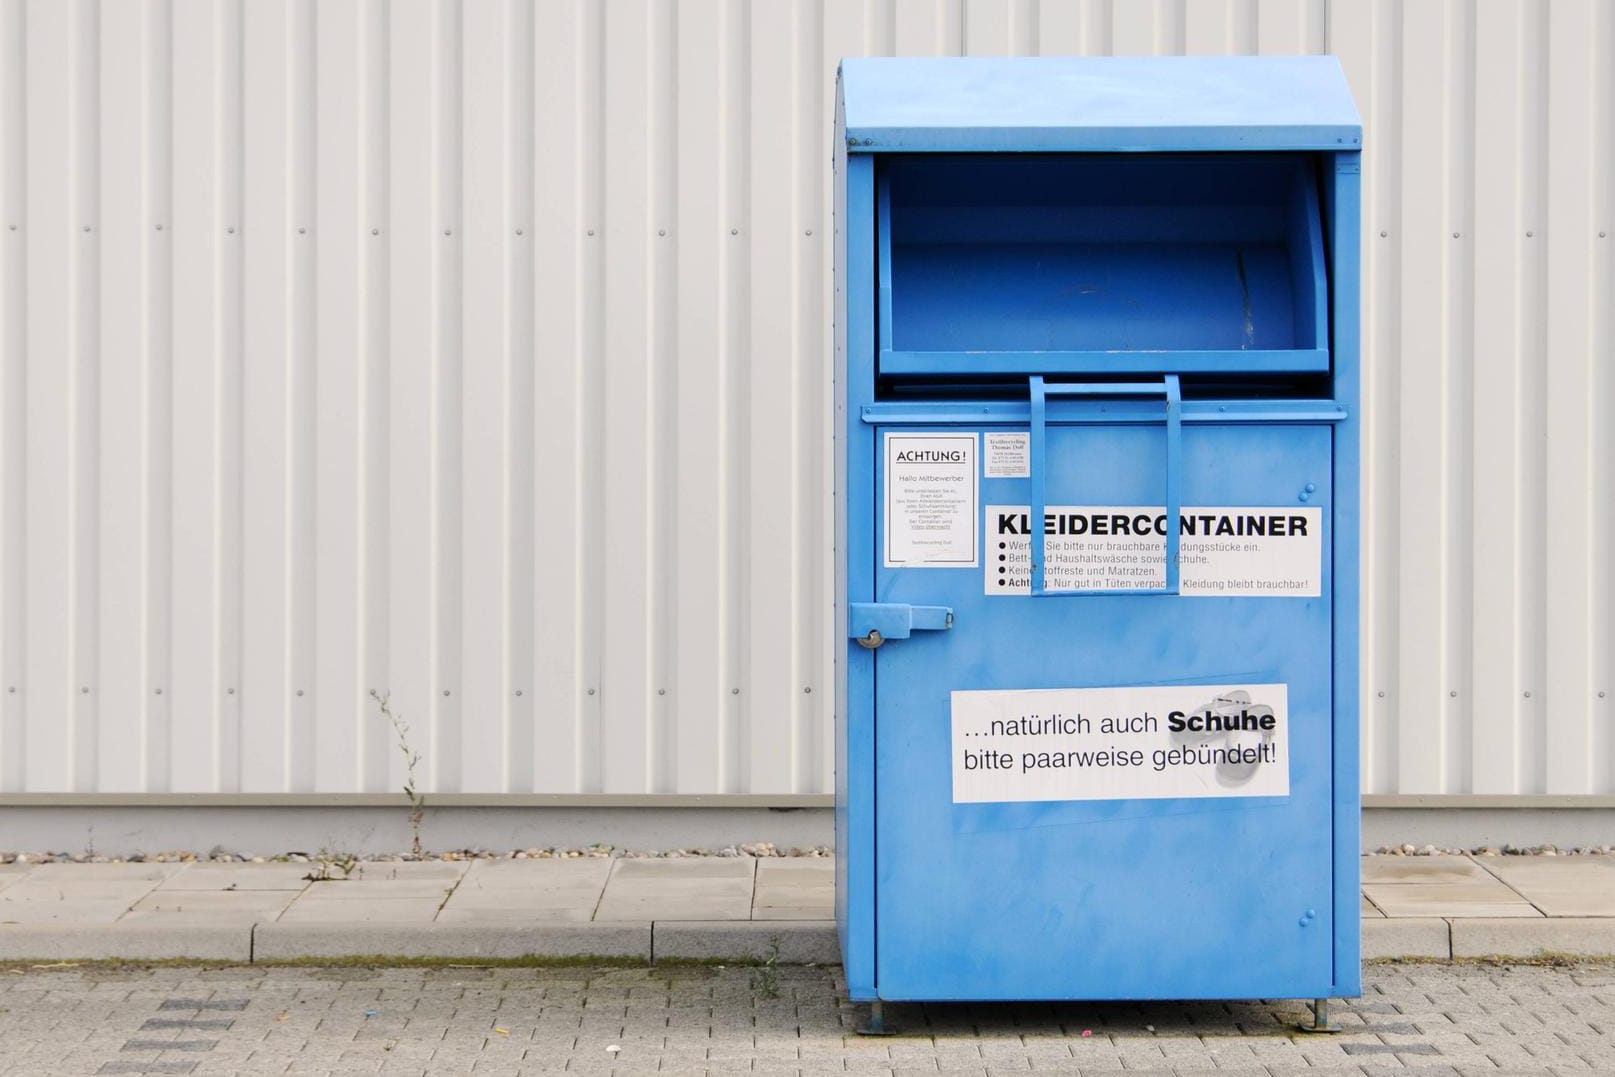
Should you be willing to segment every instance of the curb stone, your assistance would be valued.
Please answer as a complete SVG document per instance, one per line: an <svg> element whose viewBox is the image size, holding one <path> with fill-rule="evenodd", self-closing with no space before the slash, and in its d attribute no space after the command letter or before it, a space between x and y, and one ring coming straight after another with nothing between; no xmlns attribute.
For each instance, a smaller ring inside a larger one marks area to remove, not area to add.
<svg viewBox="0 0 1615 1077"><path fill-rule="evenodd" d="M837 930L834 921L656 921L654 925L654 960L716 960L777 962L781 964L840 964L841 958Z"/></svg>
<svg viewBox="0 0 1615 1077"><path fill-rule="evenodd" d="M429 958L501 959L542 958L638 958L649 962L652 950L652 931L650 922L578 923L564 925L535 925L519 923L484 923L364 924L342 923L258 924L253 932L252 962L366 957L410 959Z"/></svg>
<svg viewBox="0 0 1615 1077"><path fill-rule="evenodd" d="M1458 958L1484 957L1531 958L1560 954L1578 957L1608 958L1615 955L1615 918L1584 918L1555 917L1542 919L1490 918L1454 919L1451 924L1452 956Z"/></svg>
<svg viewBox="0 0 1615 1077"><path fill-rule="evenodd" d="M181 929L158 924L0 924L0 961L25 961L29 960L72 961L121 960L130 961L190 960L244 962L252 961L252 929L244 926L216 927L188 925Z"/></svg>
<svg viewBox="0 0 1615 1077"><path fill-rule="evenodd" d="M1453 956L1451 930L1447 920L1439 918L1366 918L1362 925L1362 956L1363 960L1410 958L1429 958L1447 960Z"/></svg>

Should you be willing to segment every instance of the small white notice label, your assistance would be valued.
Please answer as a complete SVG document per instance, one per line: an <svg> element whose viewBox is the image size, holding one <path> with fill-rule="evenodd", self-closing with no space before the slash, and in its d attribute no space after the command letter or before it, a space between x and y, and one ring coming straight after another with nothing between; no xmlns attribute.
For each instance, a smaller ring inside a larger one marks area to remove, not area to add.
<svg viewBox="0 0 1615 1077"><path fill-rule="evenodd" d="M1025 432L985 433L984 467L986 478L1017 478L1030 476L1030 432Z"/></svg>
<svg viewBox="0 0 1615 1077"><path fill-rule="evenodd" d="M1315 507L1183 507L1179 517L1179 593L1186 596L1317 597L1322 589L1322 510ZM1046 591L1107 591L1156 590L1166 587L1166 515L1161 506L1047 506L1044 516ZM986 506L987 557L983 588L988 595L1030 594L1030 523L1028 506Z"/></svg>
<svg viewBox="0 0 1615 1077"><path fill-rule="evenodd" d="M976 434L887 433L885 437L885 567L973 567L978 565L978 474Z"/></svg>
<svg viewBox="0 0 1615 1077"><path fill-rule="evenodd" d="M1287 684L1244 684L1036 690L956 691L952 693L952 782L954 803L1287 796L1289 792Z"/></svg>

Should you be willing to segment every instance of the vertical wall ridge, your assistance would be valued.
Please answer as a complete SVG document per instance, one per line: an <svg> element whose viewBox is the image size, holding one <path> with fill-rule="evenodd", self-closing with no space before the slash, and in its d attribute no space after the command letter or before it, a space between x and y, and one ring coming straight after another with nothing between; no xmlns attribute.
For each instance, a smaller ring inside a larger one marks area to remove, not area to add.
<svg viewBox="0 0 1615 1077"><path fill-rule="evenodd" d="M16 1L0 5L0 218L0 334L0 676L5 682L0 700L0 781L6 789L23 789L28 695L26 675L26 557L25 492L27 447L26 388L28 285L26 270L27 218L26 180L29 134L25 104L28 60L24 6Z"/></svg>

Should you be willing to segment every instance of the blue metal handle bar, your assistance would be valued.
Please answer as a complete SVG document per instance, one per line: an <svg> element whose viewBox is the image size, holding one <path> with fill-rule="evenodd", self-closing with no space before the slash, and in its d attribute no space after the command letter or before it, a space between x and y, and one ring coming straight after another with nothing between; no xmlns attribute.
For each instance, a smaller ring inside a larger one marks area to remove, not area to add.
<svg viewBox="0 0 1615 1077"><path fill-rule="evenodd" d="M1068 383L1046 384L1042 376L1030 376L1030 487L1031 591L1034 596L1058 596L1092 594L1178 594L1181 496L1181 434L1182 404L1179 376L1168 373L1160 383ZM1159 394L1165 396L1166 455L1166 584L1165 588L1117 591L1047 591L1045 587L1046 542L1045 527L1046 400L1048 396L1131 396Z"/></svg>

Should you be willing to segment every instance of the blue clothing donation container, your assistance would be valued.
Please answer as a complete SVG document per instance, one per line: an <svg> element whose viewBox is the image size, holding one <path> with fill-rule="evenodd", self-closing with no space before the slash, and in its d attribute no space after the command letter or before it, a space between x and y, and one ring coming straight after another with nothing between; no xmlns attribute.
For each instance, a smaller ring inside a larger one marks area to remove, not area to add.
<svg viewBox="0 0 1615 1077"><path fill-rule="evenodd" d="M838 648L836 715L837 919L851 997L880 1000L1311 998L1324 1021L1328 997L1360 994L1358 725L1360 121L1334 58L847 59L837 97L835 281Z"/></svg>

